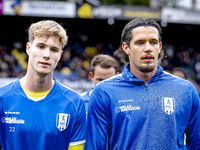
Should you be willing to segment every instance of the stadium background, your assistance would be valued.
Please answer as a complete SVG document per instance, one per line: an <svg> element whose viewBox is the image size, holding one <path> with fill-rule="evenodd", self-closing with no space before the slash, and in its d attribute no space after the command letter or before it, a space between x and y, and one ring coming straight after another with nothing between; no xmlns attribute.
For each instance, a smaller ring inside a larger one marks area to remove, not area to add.
<svg viewBox="0 0 200 150"><path fill-rule="evenodd" d="M176 0L176 4L172 3L163 4L164 0L157 0L145 1L141 4L133 0L132 4L122 4L122 1L116 1L116 3L105 3L95 0L91 2L89 0L65 1L48 1L4 0L0 0L0 86L13 80L25 74L27 65L26 44L28 38L27 31L31 23L49 19L54 20L62 24L69 36L69 40L62 57L54 73L54 78L56 79L80 93L94 86L89 77L88 74L90 70L90 61L95 55L101 53L113 56L113 52L119 47L121 33L124 26L132 19L138 17L149 17L153 18L159 22L163 28L163 36L162 40L163 44L163 49L166 55L165 59L159 62L163 69L170 72L174 67L182 67L185 71L188 77L196 86L197 90L199 90L200 78L200 41L199 37L200 33L200 14L198 6L198 0L185 0L185 2L179 3L179 0ZM119 71L122 71L124 64L120 63ZM60 13L55 10L62 7L58 5L63 5L62 11L60 8ZM63 4L67 4L65 9ZM68 14L63 16L63 12ZM16 5L18 9L14 9ZM68 12L64 12L66 8Z"/></svg>

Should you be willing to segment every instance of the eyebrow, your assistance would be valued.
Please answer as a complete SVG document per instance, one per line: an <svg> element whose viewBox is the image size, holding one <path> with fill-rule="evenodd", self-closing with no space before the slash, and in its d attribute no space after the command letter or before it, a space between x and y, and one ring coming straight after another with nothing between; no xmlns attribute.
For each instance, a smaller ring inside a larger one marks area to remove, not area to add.
<svg viewBox="0 0 200 150"><path fill-rule="evenodd" d="M159 41L159 39L150 39L154 41Z"/></svg>
<svg viewBox="0 0 200 150"><path fill-rule="evenodd" d="M36 43L36 45L41 45L48 46L46 44L42 43Z"/></svg>
<svg viewBox="0 0 200 150"><path fill-rule="evenodd" d="M52 46L51 48L58 50L60 49L60 48Z"/></svg>
<svg viewBox="0 0 200 150"><path fill-rule="evenodd" d="M146 39L141 39L134 41L135 43L144 41L148 41ZM159 42L159 40L157 39L150 39L149 41L155 41Z"/></svg>

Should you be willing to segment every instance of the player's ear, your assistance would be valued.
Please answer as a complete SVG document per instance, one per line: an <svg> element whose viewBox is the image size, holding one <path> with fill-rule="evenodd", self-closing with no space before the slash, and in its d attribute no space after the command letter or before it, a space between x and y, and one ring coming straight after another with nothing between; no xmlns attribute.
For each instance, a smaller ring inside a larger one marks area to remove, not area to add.
<svg viewBox="0 0 200 150"><path fill-rule="evenodd" d="M63 55L63 50L60 50L60 57L61 59L62 53ZM60 60L60 59L59 59L59 60Z"/></svg>
<svg viewBox="0 0 200 150"><path fill-rule="evenodd" d="M162 42L160 42L159 47L159 54L161 52L162 48Z"/></svg>
<svg viewBox="0 0 200 150"><path fill-rule="evenodd" d="M27 42L26 47L26 52L28 56L29 54L29 52L31 45L29 42Z"/></svg>
<svg viewBox="0 0 200 150"><path fill-rule="evenodd" d="M123 42L122 44L122 48L127 55L131 54L130 53L130 51L129 47L126 42Z"/></svg>
<svg viewBox="0 0 200 150"><path fill-rule="evenodd" d="M92 71L90 71L89 75L90 75L92 82L94 79L94 75Z"/></svg>

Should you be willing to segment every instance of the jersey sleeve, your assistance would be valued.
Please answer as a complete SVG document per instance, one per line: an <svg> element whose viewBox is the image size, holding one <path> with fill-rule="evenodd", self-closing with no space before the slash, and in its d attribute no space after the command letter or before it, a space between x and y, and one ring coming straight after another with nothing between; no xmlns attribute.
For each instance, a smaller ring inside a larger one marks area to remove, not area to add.
<svg viewBox="0 0 200 150"><path fill-rule="evenodd" d="M105 106L103 100L103 96L101 92L98 88L95 88L92 93L88 108L87 124L87 128L86 149L89 150L105 150L106 148L107 138L108 128L108 124Z"/></svg>
<svg viewBox="0 0 200 150"><path fill-rule="evenodd" d="M73 146L69 146L68 149L69 150L83 150L84 146L84 144L80 144L80 145Z"/></svg>
<svg viewBox="0 0 200 150"><path fill-rule="evenodd" d="M77 110L76 121L73 129L72 136L70 141L69 146L74 146L84 144L86 141L86 115L85 106L83 101L81 98L80 103L77 108Z"/></svg>
<svg viewBox="0 0 200 150"><path fill-rule="evenodd" d="M192 108L191 112L187 112L190 113L190 116L188 124L186 131L186 143L189 150L195 150L200 149L200 100L198 95L194 87L190 87L191 94L192 100Z"/></svg>

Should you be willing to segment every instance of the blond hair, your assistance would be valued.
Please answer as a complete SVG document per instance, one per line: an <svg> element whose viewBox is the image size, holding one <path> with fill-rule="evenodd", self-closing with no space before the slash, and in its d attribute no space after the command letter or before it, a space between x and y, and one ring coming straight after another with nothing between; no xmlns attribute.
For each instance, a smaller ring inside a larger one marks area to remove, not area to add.
<svg viewBox="0 0 200 150"><path fill-rule="evenodd" d="M43 37L47 39L50 37L53 37L61 43L63 49L66 44L68 39L65 29L60 25L56 22L51 20L46 20L44 21L40 21L36 23L33 23L30 27L28 31L29 37L29 42L33 43L32 42L34 41L35 37Z"/></svg>

